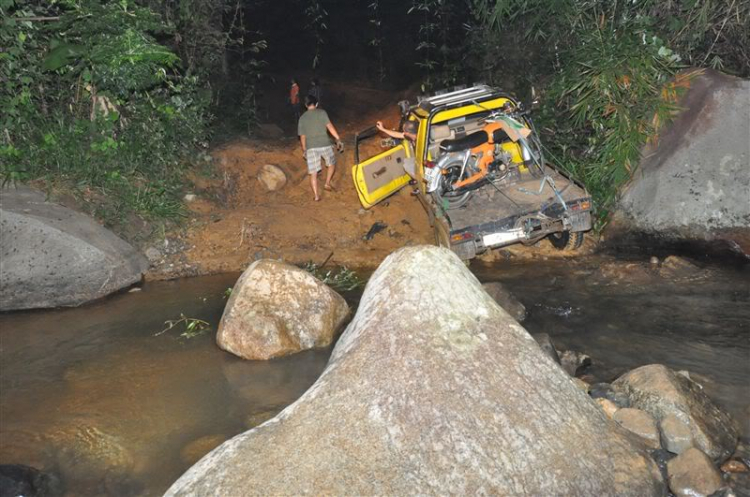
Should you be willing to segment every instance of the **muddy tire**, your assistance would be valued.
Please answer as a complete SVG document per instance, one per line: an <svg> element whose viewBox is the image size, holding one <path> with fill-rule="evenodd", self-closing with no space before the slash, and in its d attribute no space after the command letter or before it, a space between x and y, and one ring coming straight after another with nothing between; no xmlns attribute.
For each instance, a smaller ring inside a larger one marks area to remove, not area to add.
<svg viewBox="0 0 750 497"><path fill-rule="evenodd" d="M564 232L553 233L548 236L548 240L553 247L559 250L577 250L582 246L584 239L584 232L578 232L572 233L569 231L562 231Z"/></svg>

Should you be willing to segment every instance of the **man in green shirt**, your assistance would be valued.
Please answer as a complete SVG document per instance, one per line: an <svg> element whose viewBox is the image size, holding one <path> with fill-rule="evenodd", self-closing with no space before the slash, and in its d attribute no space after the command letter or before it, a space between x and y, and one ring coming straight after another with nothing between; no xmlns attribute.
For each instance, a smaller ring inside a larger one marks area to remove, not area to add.
<svg viewBox="0 0 750 497"><path fill-rule="evenodd" d="M321 169L321 159L325 160L327 168L326 181L323 189L330 191L333 189L331 183L335 168L335 158L333 146L328 136L329 132L336 140L336 148L343 152L343 144L337 131L331 122L325 110L318 109L318 101L314 96L308 95L305 100L307 110L300 118L298 124L298 132L303 152L306 158L309 175L315 201L320 201L317 176Z"/></svg>

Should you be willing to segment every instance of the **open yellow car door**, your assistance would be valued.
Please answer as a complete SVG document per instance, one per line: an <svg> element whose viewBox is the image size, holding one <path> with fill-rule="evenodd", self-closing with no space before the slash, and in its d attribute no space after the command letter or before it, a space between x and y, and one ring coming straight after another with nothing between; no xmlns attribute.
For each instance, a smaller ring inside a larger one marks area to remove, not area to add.
<svg viewBox="0 0 750 497"><path fill-rule="evenodd" d="M360 201L365 208L369 208L391 195L409 183L410 179L404 168L404 164L408 156L405 145L400 145L354 165L352 169L352 176Z"/></svg>

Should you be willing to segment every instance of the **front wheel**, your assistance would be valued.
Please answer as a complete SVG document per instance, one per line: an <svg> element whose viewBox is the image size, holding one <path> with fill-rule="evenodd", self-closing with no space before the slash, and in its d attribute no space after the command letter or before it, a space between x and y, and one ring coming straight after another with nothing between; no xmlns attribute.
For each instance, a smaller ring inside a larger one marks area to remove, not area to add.
<svg viewBox="0 0 750 497"><path fill-rule="evenodd" d="M548 236L549 243L555 248L559 250L577 250L582 246L584 239L584 232L578 232L572 233L569 231L564 231L562 232L553 233Z"/></svg>

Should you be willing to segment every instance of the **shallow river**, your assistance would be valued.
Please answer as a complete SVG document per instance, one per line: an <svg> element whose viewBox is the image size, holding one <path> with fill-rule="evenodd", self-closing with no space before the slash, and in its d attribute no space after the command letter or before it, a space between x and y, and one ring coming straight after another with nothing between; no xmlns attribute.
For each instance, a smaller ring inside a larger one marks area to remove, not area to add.
<svg viewBox="0 0 750 497"><path fill-rule="evenodd" d="M76 495L159 495L204 452L222 441L265 420L299 397L324 369L330 350L308 352L269 362L244 362L216 348L213 333L185 339L178 328L161 334L165 320L187 316L206 320L215 328L225 304L224 291L235 283L236 274L147 284L138 292L121 294L78 309L0 314L0 464L27 464L57 475L66 491ZM593 374L606 380L629 368L656 362L695 373L715 400L742 421L744 436L750 435L750 270L716 267L700 270L700 277L684 279L655 278L643 272L602 271L609 261L591 258L586 260L471 266L481 280L505 282L531 312L525 326L532 332L549 332L558 347L587 352L594 360ZM349 295L354 304L359 296Z"/></svg>

